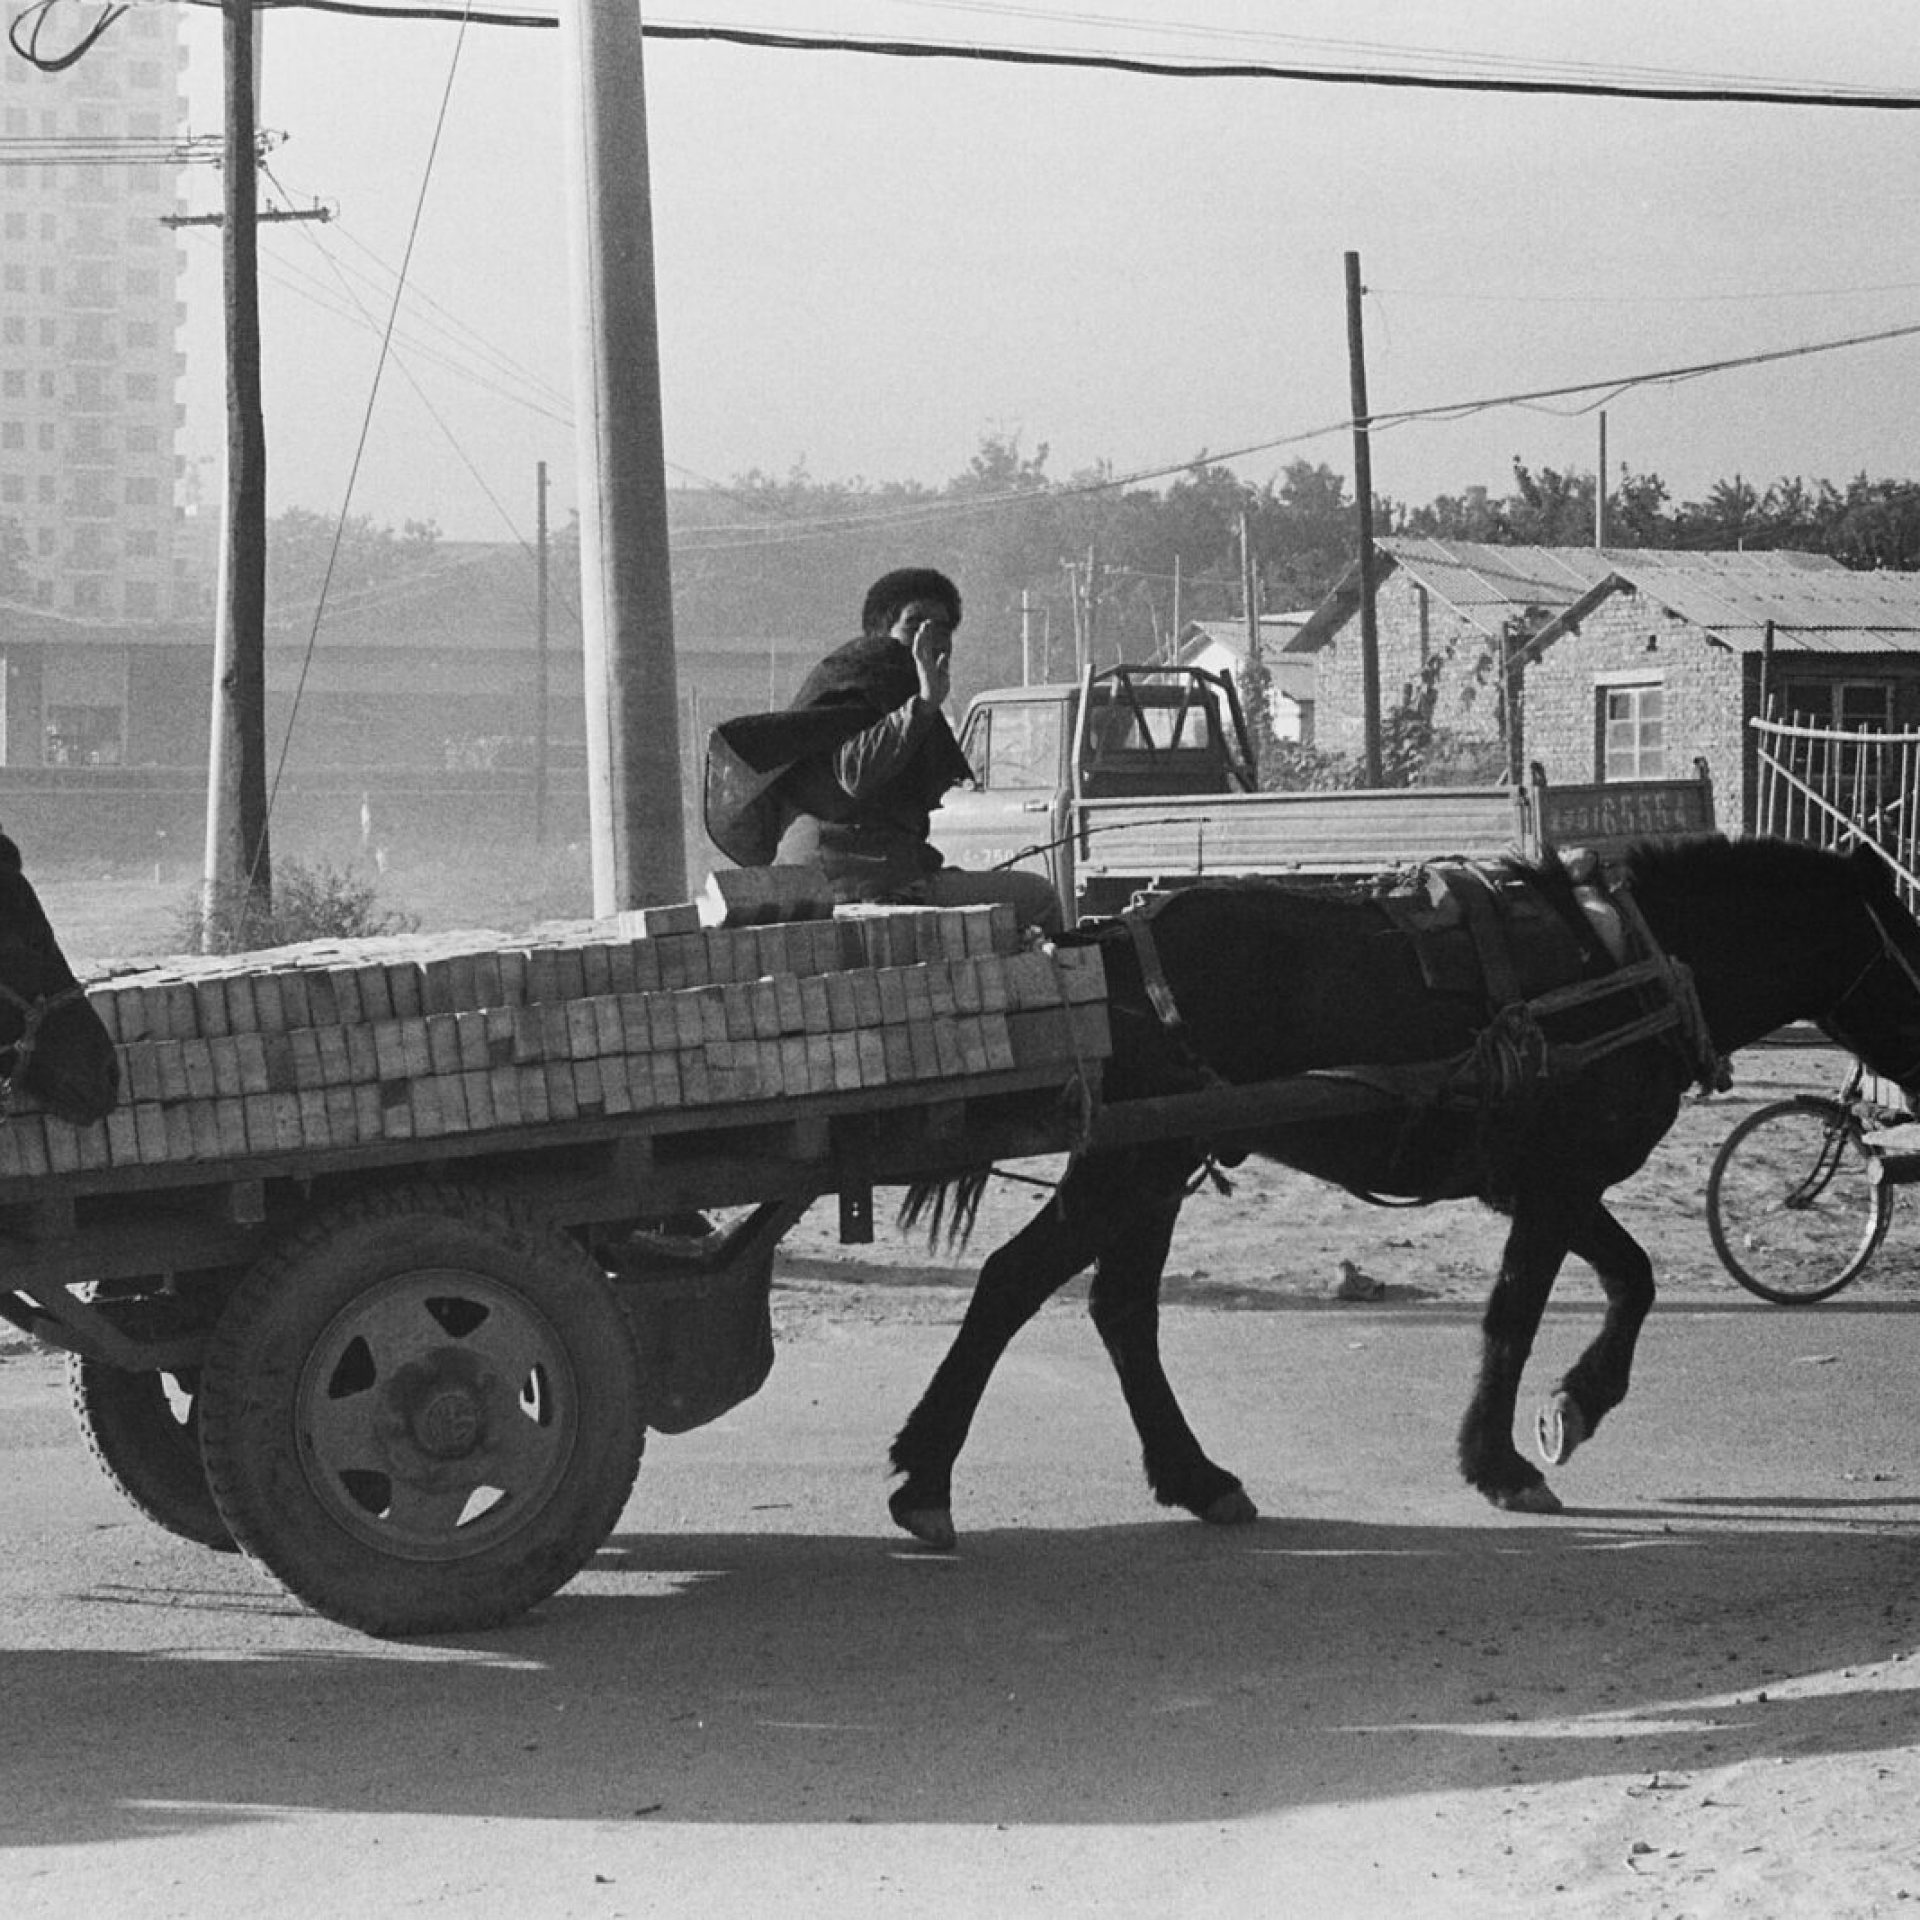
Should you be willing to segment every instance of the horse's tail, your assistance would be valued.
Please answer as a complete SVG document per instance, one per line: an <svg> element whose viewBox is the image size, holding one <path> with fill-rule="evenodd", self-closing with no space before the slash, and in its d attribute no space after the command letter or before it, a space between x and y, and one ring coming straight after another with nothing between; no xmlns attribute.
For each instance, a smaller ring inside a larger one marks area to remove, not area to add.
<svg viewBox="0 0 1920 1920"><path fill-rule="evenodd" d="M992 1169L983 1167L944 1180L915 1182L907 1186L897 1218L902 1229L914 1230L925 1220L929 1249L940 1245L943 1237L947 1250L963 1248L971 1237Z"/></svg>

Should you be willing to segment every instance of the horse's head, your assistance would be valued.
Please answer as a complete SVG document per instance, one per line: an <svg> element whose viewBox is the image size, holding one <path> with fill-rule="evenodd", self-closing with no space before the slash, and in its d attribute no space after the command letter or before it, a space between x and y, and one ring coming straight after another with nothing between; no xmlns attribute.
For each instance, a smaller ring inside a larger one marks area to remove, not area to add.
<svg viewBox="0 0 1920 1920"><path fill-rule="evenodd" d="M20 852L10 838L0 832L0 1074L5 1092L18 1085L60 1118L77 1125L91 1124L111 1112L117 1103L119 1074L113 1042L71 971L34 889L23 874Z"/></svg>
<svg viewBox="0 0 1920 1920"><path fill-rule="evenodd" d="M1913 1099L1920 1100L1920 926L1897 895L1889 868L1877 853L1863 845L1846 857L1845 865L1857 888L1862 915L1870 931L1862 938L1859 966L1817 1023L1832 1039L1861 1058L1872 1071L1898 1083Z"/></svg>

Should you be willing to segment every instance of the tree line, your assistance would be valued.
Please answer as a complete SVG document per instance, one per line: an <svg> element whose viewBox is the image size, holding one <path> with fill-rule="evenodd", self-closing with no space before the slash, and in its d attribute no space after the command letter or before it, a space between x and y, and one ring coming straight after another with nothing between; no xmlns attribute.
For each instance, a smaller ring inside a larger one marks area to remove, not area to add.
<svg viewBox="0 0 1920 1920"><path fill-rule="evenodd" d="M1028 454L1015 436L988 435L964 471L942 486L815 481L800 467L781 478L755 472L675 513L675 608L689 628L812 637L824 646L852 634L859 595L876 574L899 564L934 564L952 573L968 603L956 680L967 690L1011 680L1070 675L1082 641L1096 664L1165 656L1188 621L1245 618L1243 539L1250 544L1255 597L1263 613L1315 607L1354 564L1357 520L1345 477L1326 465L1297 459L1263 482L1248 481L1204 457L1162 486L1117 483L1104 467L1053 480L1044 443ZM1760 488L1739 475L1715 483L1700 500L1674 503L1661 477L1622 470L1607 492L1606 544L1701 551L1772 548L1828 553L1850 567L1920 568L1920 482L1858 477L1844 484L1784 478ZM1414 507L1381 497L1374 506L1375 534L1550 547L1594 544L1596 476L1513 463L1510 492L1474 489Z"/></svg>
<svg viewBox="0 0 1920 1920"><path fill-rule="evenodd" d="M799 658L852 636L866 584L905 563L942 567L960 584L967 608L955 680L963 695L991 683L1070 675L1081 656L1100 664L1165 656L1188 621L1244 619L1245 540L1259 609L1275 614L1318 605L1354 562L1355 507L1344 477L1327 465L1297 459L1263 482L1247 481L1203 455L1161 486L1121 481L1104 465L1054 479L1045 443L1028 452L1015 434L985 435L964 471L942 484L817 480L801 465L778 477L755 469L722 488L674 492L669 501L678 630L764 640ZM1609 546L1709 550L1776 548L1823 552L1854 568L1920 568L1920 482L1857 476L1844 484L1784 477L1760 488L1738 474L1677 505L1660 476L1622 471L1608 486L1606 532ZM296 507L269 522L268 587L275 612L299 618L326 585L329 598L372 589L433 561L441 538L432 520L408 520L398 531L358 515L344 524ZM1510 492L1473 488L1417 506L1376 499L1376 533L1505 544L1593 545L1596 476L1515 462ZM30 601L32 559L12 524L0 519L0 600ZM556 536L554 590L576 605L577 530Z"/></svg>

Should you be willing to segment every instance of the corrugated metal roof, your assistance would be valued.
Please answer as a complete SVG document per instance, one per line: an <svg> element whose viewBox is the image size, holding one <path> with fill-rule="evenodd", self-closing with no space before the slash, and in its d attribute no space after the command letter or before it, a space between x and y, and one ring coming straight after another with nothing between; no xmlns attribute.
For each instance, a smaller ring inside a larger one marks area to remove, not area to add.
<svg viewBox="0 0 1920 1920"><path fill-rule="evenodd" d="M1736 652L1762 651L1771 622L1777 649L1844 654L1920 654L1920 574L1883 571L1861 572L1838 567L1810 568L1792 563L1810 556L1734 554L1664 554L1650 564L1650 554L1617 555L1613 575ZM1545 642L1604 598L1604 583L1555 620L1541 636Z"/></svg>
<svg viewBox="0 0 1920 1920"><path fill-rule="evenodd" d="M1550 613L1569 606L1610 573L1606 555L1590 549L1513 546L1395 537L1377 541L1376 552L1395 569L1404 569L1446 606L1490 635L1497 634L1508 620L1531 609ZM1358 570L1356 565L1287 645L1295 652L1317 651L1350 616L1358 603Z"/></svg>
<svg viewBox="0 0 1920 1920"><path fill-rule="evenodd" d="M1639 583L1682 574L1749 594L1796 594L1810 579L1881 577L1851 575L1830 555L1779 551L1739 552L1707 555L1656 549L1530 546L1391 537L1376 542L1379 553L1396 569L1403 569L1446 606L1492 638L1515 616L1555 616L1585 599L1616 574ZM1315 651L1351 616L1358 599L1356 566L1289 644L1295 652Z"/></svg>
<svg viewBox="0 0 1920 1920"><path fill-rule="evenodd" d="M1389 539L1377 544L1432 592L1465 617L1492 614L1494 624L1530 607L1557 608L1570 604L1612 571L1606 555L1593 549L1511 546L1433 540Z"/></svg>

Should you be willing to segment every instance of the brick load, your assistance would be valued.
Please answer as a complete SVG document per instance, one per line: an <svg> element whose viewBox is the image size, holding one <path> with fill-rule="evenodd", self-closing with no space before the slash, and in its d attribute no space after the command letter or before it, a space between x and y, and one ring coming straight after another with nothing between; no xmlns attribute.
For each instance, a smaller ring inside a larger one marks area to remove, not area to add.
<svg viewBox="0 0 1920 1920"><path fill-rule="evenodd" d="M121 1106L102 1123L78 1129L22 1103L0 1133L0 1178L181 1162L216 1162L601 1118L769 1102L1058 1066L1063 1080L1108 1052L1102 968L1096 948L1023 948L1009 908L840 909L829 918L745 926L705 926L691 905L539 930L511 941L475 934L319 942L229 958L184 959L93 983L88 997L120 1048Z"/></svg>

